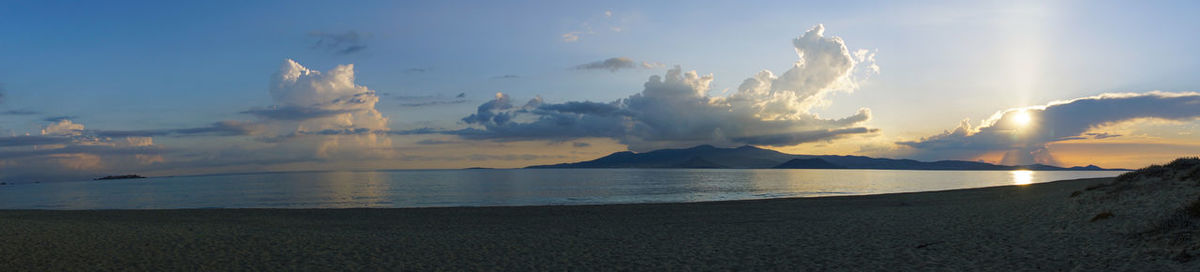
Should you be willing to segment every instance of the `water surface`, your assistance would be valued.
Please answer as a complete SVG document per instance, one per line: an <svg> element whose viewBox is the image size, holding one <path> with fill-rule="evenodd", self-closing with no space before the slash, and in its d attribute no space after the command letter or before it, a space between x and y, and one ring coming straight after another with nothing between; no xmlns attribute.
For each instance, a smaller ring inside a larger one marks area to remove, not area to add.
<svg viewBox="0 0 1200 272"><path fill-rule="evenodd" d="M678 202L874 194L940 190L1034 183L1068 179L1116 176L1120 171L957 171L746 169L498 169L494 170L428 170L306 172L168 177L141 179L24 184L0 186L0 209L157 209L180 208L321 208L555 205Z"/></svg>

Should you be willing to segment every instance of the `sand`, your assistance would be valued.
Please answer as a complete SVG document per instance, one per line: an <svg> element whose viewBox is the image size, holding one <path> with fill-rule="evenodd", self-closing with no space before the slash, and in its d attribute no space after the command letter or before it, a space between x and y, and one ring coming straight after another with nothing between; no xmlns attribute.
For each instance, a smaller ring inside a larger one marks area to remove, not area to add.
<svg viewBox="0 0 1200 272"><path fill-rule="evenodd" d="M996 270L1083 271L1106 270L1200 270L1200 260L1192 261L1179 252L1189 246L1147 238L1133 230L1110 228L1127 220L1145 220L1116 213L1113 217L1092 222L1097 210L1086 206L1108 193L1090 186L1113 183L1114 179L1085 179L1030 185L933 192L861 196L670 204L457 208L272 210L264 209L44 211L0 211L0 270L323 270L819 270Z"/></svg>

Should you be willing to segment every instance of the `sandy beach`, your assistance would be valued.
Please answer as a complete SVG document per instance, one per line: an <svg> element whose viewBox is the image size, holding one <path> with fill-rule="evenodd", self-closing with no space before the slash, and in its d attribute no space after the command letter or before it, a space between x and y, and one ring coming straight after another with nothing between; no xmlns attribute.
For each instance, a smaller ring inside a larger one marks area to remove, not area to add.
<svg viewBox="0 0 1200 272"><path fill-rule="evenodd" d="M1196 245L1190 236L1165 242L1148 236L1131 221L1146 221L1114 209L1110 218L1095 219L1098 212L1086 203L1106 196L1102 185L1113 183L1113 178L1061 181L1042 184L933 192L861 196L670 204L457 208L272 210L254 209L44 211L0 210L0 271L115 270L583 270L995 270L1084 271L1107 270L1200 270L1200 261L1192 261L1187 249Z"/></svg>

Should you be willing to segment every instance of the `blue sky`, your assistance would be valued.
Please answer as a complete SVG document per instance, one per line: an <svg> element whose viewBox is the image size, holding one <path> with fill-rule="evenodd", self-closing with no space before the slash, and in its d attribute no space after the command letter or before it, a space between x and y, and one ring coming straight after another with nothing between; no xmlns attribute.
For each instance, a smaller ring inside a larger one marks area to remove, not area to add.
<svg viewBox="0 0 1200 272"><path fill-rule="evenodd" d="M721 2L511 2L473 1L401 2L217 1L195 2L131 1L101 2L16 1L0 8L0 82L4 91L0 111L37 113L0 115L0 133L11 136L42 134L49 117L63 117L90 130L130 131L196 128L227 120L273 126L273 133L232 136L156 137L163 161L127 169L154 172L173 162L172 168L191 168L187 158L205 154L186 147L200 145L222 150L261 145L283 129L246 111L281 105L270 93L271 78L288 58L316 72L353 63L354 83L375 92L379 101L371 108L385 118L384 130L489 128L461 121L501 91L519 104L538 96L547 104L583 101L608 103L642 92L649 76L666 74L674 66L715 76L705 94L721 98L737 92L743 81L765 68L781 75L798 59L791 42L819 24L825 26L824 38L839 37L852 54L861 49L874 54L879 73L853 73L855 87L821 92L818 106L804 108L802 113L827 119L857 115L860 108L870 108L869 120L854 125L874 132L770 147L793 153L829 153L934 159L979 159L1000 162L999 152L925 152L896 142L916 141L953 129L966 117L977 129L1004 110L1113 93L1190 92L1200 87L1200 58L1194 49L1200 47L1200 20L1194 19L1195 2L1045 1L985 1L968 3L932 1L857 1L835 2L781 1ZM353 168L455 168L481 165L511 167L550 162L588 159L631 147L629 137L598 134L523 139L464 138L456 134L388 135L390 148L402 151L386 157L392 162L361 166L353 156L337 159ZM1154 120L1140 123L1124 119L1088 127L1123 133L1121 144L1187 145L1195 120L1147 117ZM579 65L620 57L634 61L635 68L612 71L575 69ZM538 147L566 141L588 142L590 147L556 154L540 151ZM1179 154L1169 153L1110 162L1111 166L1128 167ZM482 151L469 159L435 159L445 149ZM197 172L305 168L304 164L272 166L267 162L257 168L193 170ZM299 152L262 161L335 160ZM334 35L358 34L357 41L330 46ZM425 148L415 142L432 139L457 144ZM1102 144L1094 142L1052 141L1059 145ZM528 160L506 160L504 154L524 154ZM1056 163L1078 162L1061 153ZM115 171L102 164L95 172ZM343 54L350 45L360 49Z"/></svg>

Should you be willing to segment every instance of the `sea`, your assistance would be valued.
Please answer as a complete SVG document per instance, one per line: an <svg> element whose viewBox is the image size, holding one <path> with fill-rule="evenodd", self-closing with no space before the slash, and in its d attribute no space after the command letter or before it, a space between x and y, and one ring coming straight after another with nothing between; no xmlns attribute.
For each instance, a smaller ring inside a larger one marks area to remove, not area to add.
<svg viewBox="0 0 1200 272"><path fill-rule="evenodd" d="M464 170L412 170L299 172L160 177L140 179L14 184L0 186L0 209L41 209L64 210L91 209L306 208L365 208L561 205L691 202L803 197L822 197L930 191L1012 185L1023 185L1059 180L1116 176L1123 171L969 171L774 169L468 169Z"/></svg>

